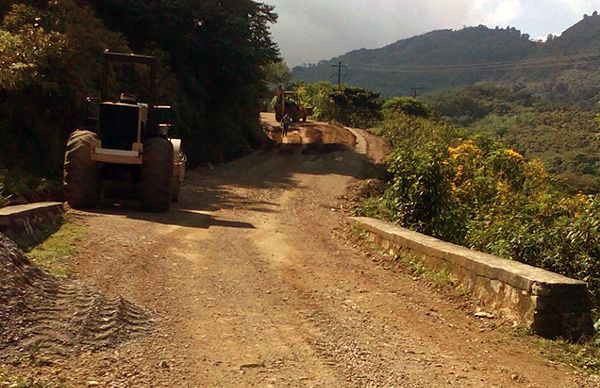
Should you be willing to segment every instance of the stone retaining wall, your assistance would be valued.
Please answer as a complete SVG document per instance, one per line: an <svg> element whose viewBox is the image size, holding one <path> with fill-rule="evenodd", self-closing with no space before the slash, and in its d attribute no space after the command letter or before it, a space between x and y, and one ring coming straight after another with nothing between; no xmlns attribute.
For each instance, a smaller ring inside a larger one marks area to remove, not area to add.
<svg viewBox="0 0 600 388"><path fill-rule="evenodd" d="M57 202L44 202L0 208L0 232L4 234L21 245L24 242L34 242L46 233L49 228L55 227L61 224L64 212L63 203Z"/></svg>
<svg viewBox="0 0 600 388"><path fill-rule="evenodd" d="M370 239L396 255L404 251L411 253L431 267L439 269L444 268L455 277L471 293L485 304L487 308L502 312L505 316L529 327L538 334L552 338L560 336L575 339L591 334L594 330L590 311L591 305L586 283L538 268L465 248L408 230L379 220L368 218L351 218L349 222L358 226L368 233Z"/></svg>

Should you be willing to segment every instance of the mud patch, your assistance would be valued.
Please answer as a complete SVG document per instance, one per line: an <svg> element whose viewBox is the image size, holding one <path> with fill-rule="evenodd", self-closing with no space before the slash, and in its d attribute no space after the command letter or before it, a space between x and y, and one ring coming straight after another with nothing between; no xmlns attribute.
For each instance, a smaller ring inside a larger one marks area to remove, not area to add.
<svg viewBox="0 0 600 388"><path fill-rule="evenodd" d="M306 155L316 155L327 154L342 151L348 150L347 146L343 144L326 144L315 143L311 144L308 144L302 149L301 154Z"/></svg>
<svg viewBox="0 0 600 388"><path fill-rule="evenodd" d="M379 179L367 179L365 180L360 180L352 183L348 185L346 194L343 198L355 203L358 203L369 198L377 198L382 196L384 192L385 186L383 181Z"/></svg>
<svg viewBox="0 0 600 388"><path fill-rule="evenodd" d="M119 296L104 295L80 282L60 279L45 272L33 265L18 247L4 235L0 234L0 353L4 353L6 361L17 362L22 356L65 355L77 354L86 351L95 351L114 346L135 336L148 333L153 328L149 313Z"/></svg>
<svg viewBox="0 0 600 388"><path fill-rule="evenodd" d="M279 144L276 149L277 149L277 154L285 155L289 155L293 154L300 148L299 145L291 144Z"/></svg>

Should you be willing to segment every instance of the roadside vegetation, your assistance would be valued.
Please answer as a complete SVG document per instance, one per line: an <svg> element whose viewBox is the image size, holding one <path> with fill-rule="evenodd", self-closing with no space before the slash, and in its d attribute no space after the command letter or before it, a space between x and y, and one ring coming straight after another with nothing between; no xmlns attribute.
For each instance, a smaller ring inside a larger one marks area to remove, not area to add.
<svg viewBox="0 0 600 388"><path fill-rule="evenodd" d="M518 91L494 85L483 84L438 92L425 96L425 100L444 120L467 129L470 134L483 133L503 142L529 159L539 159L543 162L548 172L559 179L555 182L563 190L573 193L581 192L591 194L600 192L600 125L595 119L597 111L583 108L570 104L558 104L549 102L524 90Z"/></svg>
<svg viewBox="0 0 600 388"><path fill-rule="evenodd" d="M526 263L586 281L598 302L600 302L600 195L570 194L558 190L553 183L553 179L539 159L528 160L512 148L484 133L472 133L441 120L394 112L388 115L373 131L390 139L394 147L387 164L389 179L383 197L369 200L363 207L364 213L381 217L418 231L458 244Z"/></svg>
<svg viewBox="0 0 600 388"><path fill-rule="evenodd" d="M40 177L25 173L18 168L7 170L9 169L0 170L0 208L7 205L46 200L50 198L56 199L61 197L61 187L57 180Z"/></svg>
<svg viewBox="0 0 600 388"><path fill-rule="evenodd" d="M576 366L588 370L600 373L600 334L596 334L596 337L586 342L574 343L563 340L557 340L537 339L542 353L552 361ZM600 324L596 323L596 331L600 332Z"/></svg>
<svg viewBox="0 0 600 388"><path fill-rule="evenodd" d="M343 85L339 87L327 82L323 82L314 84L305 84L300 82L294 86L304 104L310 106L314 107L314 119L336 122L348 126L366 128L371 127L381 120L383 116L381 111L384 101L380 94L362 88L347 86Z"/></svg>
<svg viewBox="0 0 600 388"><path fill-rule="evenodd" d="M33 262L56 276L64 277L68 277L71 273L68 262L71 257L77 253L77 247L86 233L85 228L80 225L68 215L57 230L51 230L52 233L42 243L24 247L28 257Z"/></svg>

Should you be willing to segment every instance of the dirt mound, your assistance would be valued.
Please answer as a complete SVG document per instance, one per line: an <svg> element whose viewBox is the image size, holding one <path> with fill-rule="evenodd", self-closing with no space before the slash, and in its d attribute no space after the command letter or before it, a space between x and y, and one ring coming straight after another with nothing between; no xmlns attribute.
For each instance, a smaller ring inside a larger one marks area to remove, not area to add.
<svg viewBox="0 0 600 388"><path fill-rule="evenodd" d="M347 187L347 191L344 198L352 202L357 203L369 198L376 198L382 196L384 192L384 182L379 179L368 179L364 180L360 180L352 183Z"/></svg>
<svg viewBox="0 0 600 388"><path fill-rule="evenodd" d="M152 325L147 312L118 296L110 296L104 295L79 282L60 279L45 272L33 265L11 240L0 233L0 353L17 357L25 353L36 355L64 355L111 347L138 334L147 333Z"/></svg>

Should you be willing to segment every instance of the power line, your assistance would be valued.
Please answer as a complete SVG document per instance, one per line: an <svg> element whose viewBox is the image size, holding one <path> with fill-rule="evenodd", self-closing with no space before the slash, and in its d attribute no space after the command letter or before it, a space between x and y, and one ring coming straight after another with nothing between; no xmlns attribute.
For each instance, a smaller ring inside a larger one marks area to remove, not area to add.
<svg viewBox="0 0 600 388"><path fill-rule="evenodd" d="M600 56L600 54L587 54L585 55L579 55L556 57L547 57L543 58L509 61L465 64L453 65L440 65L442 66L434 65L416 67L421 70L430 70L428 69L436 70L440 68L448 69L461 68L459 69L470 68L507 66L528 65L536 65L541 64L575 60L583 60L591 58L596 58ZM357 64L362 66L383 67L379 65L365 64Z"/></svg>
<svg viewBox="0 0 600 388"><path fill-rule="evenodd" d="M528 64L522 64L489 66L485 65L479 66L452 67L448 66L433 67L429 68L413 67L412 68L404 67L394 68L390 67L356 66L353 67L361 70L379 72L394 73L433 73L456 72L497 71L519 69L539 69L543 68L582 65L594 63L599 61L600 57L597 58L573 62L563 62Z"/></svg>
<svg viewBox="0 0 600 388"><path fill-rule="evenodd" d="M496 62L473 64L451 65L429 66L422 66L410 67L406 66L400 67L393 67L370 64L354 64L353 66L368 68L394 70L416 70L420 71L439 70L456 70L490 68L524 66L557 65L562 63L575 60L580 61L595 60L600 58L600 54L595 54L593 55L584 55L570 56L547 58L543 58L531 60Z"/></svg>
<svg viewBox="0 0 600 388"><path fill-rule="evenodd" d="M348 66L342 65L342 61L339 61L337 65L333 65L331 66L338 69L337 76L337 83L339 87L341 84L341 72L342 68L346 68Z"/></svg>
<svg viewBox="0 0 600 388"><path fill-rule="evenodd" d="M371 64L363 64L357 63L348 65L347 67L367 71L394 73L426 73L459 72L492 71L511 70L516 68L523 69L532 69L589 64L600 61L600 54L587 55L565 56L561 57L545 58L530 60L482 63L478 64L451 65L429 66L417 66L413 67L405 66L394 67Z"/></svg>

